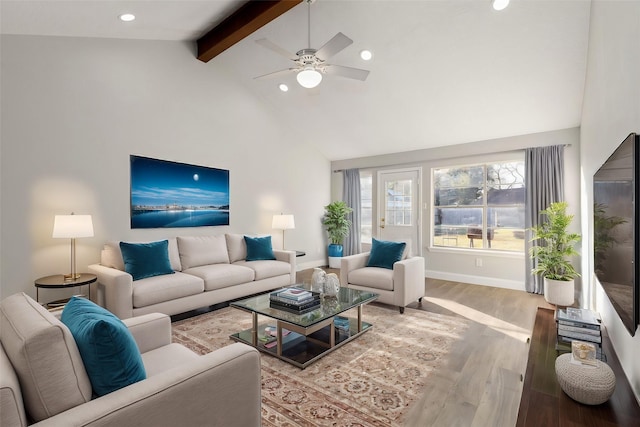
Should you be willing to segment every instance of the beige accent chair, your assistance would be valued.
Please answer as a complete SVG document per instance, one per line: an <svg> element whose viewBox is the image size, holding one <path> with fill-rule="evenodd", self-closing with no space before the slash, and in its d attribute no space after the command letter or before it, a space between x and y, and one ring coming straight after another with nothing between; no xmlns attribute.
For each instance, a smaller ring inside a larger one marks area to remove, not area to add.
<svg viewBox="0 0 640 427"><path fill-rule="evenodd" d="M258 351L244 344L233 344L203 356L197 355L182 345L171 343L171 324L168 315L155 313L124 320L139 347L148 378L93 400L92 389L78 349L70 331L62 322L24 293L11 295L0 303L0 426L5 427L34 425L39 426L151 426L155 427L172 426L259 426L261 421L261 396L260 359Z"/></svg>
<svg viewBox="0 0 640 427"><path fill-rule="evenodd" d="M414 301L421 301L425 293L425 265L424 258L416 256L404 259L395 263L392 269L376 267L367 267L370 251L341 258L340 278L341 286L379 294L378 302L398 306L400 313L404 313L405 306Z"/></svg>

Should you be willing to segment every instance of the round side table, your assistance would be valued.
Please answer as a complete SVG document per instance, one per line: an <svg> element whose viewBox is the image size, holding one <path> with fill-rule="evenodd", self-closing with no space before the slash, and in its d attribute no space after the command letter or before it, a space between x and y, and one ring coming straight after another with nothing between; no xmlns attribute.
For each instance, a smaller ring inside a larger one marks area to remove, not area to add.
<svg viewBox="0 0 640 427"><path fill-rule="evenodd" d="M616 381L616 377L612 370L607 364L597 360L595 366L576 364L571 362L571 354L563 354L556 359L555 368L557 379L563 391L570 397L578 402L590 405L597 405L606 402L612 395L615 389Z"/></svg>
<svg viewBox="0 0 640 427"><path fill-rule="evenodd" d="M48 276L36 279L34 282L36 289L36 299L39 303L39 289L41 288L56 289L78 287L88 285L88 296L91 300L91 284L97 281L97 275L86 273L81 273L79 277L73 280L65 280L64 275L56 275ZM59 301L55 301L52 303L63 304L64 300Z"/></svg>

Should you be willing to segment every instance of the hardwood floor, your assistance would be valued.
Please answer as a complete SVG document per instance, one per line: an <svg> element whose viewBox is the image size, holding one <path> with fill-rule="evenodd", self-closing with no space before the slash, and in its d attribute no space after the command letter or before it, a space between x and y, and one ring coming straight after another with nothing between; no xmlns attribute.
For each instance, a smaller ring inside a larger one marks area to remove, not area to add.
<svg viewBox="0 0 640 427"><path fill-rule="evenodd" d="M408 307L465 318L473 321L466 335L451 352L443 367L432 375L432 380L423 397L406 419L406 426L514 426L516 422L527 362L529 343L538 307L550 307L542 296L504 289L437 280L427 279L425 297L422 303L413 303Z"/></svg>
<svg viewBox="0 0 640 427"><path fill-rule="evenodd" d="M472 323L465 336L452 350L440 369L434 372L421 400L415 404L405 421L406 427L449 426L466 427L473 426L512 427L517 425L518 417L532 335L538 307L554 309L542 296L519 291L431 279L426 279L425 297L421 303L412 303L407 307L421 310L470 319ZM583 423L572 423L571 416L584 407L561 393L555 398L562 401L562 408L567 414L562 424L547 424L539 422L520 424L529 426L556 425L574 426L583 425L627 426L624 421L635 400L632 395L626 401L628 405L612 405L614 410L603 417L610 418L605 424ZM533 413L548 410L548 405L558 403L544 399L528 403L527 411ZM545 380L555 387L555 372L547 372ZM297 275L300 282L311 275L311 270L304 270ZM339 270L325 269L338 274ZM620 370L616 375L622 375Z"/></svg>

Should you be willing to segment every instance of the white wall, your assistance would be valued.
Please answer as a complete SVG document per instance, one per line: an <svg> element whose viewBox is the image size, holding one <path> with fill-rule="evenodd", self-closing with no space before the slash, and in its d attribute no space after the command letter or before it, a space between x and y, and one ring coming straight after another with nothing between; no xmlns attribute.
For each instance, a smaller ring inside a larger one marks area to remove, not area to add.
<svg viewBox="0 0 640 427"><path fill-rule="evenodd" d="M431 194L431 168L518 158L524 159L523 149L528 147L567 144L565 151L565 197L570 206L570 212L576 215L572 227L577 233L580 229L579 155L580 151L579 128L568 129L464 144L388 155L337 161L332 162L332 170L354 168L371 169L375 171L390 168L413 165L423 167L422 199L429 207L422 210L423 252L426 261L427 277L520 290L525 290L524 284L526 271L524 254L508 254L491 251L459 249L447 250L429 247L432 212L430 206ZM333 173L332 195L333 199L340 199L342 190L342 176L338 173ZM577 299L581 292L580 282L576 281ZM476 267L476 258L482 259L482 267ZM374 225L377 223L374 213Z"/></svg>
<svg viewBox="0 0 640 427"><path fill-rule="evenodd" d="M238 81L213 61L205 65L196 59L191 44L170 42L16 36L2 36L1 57L2 122L1 137L1 296L23 290L35 297L34 279L46 275L65 273L69 268L69 241L51 238L54 214L74 213L93 215L95 238L78 239L78 271L84 270L88 264L98 262L101 246L107 240L155 239L175 235L234 232L243 233L274 233L274 247L281 246L281 232L271 230L271 215L281 212L295 214L296 229L286 231L287 249L303 249L308 255L297 260L303 265L325 264L325 239L321 223L324 207L330 200L330 162L317 152L298 142L270 112L269 107L250 94L250 82ZM139 155L230 170L231 217L229 227L132 230L129 224L129 154Z"/></svg>
<svg viewBox="0 0 640 427"><path fill-rule="evenodd" d="M583 194L582 215L584 219L582 227L584 235L592 235L593 223L593 174L630 132L640 133L640 2L622 1L592 1L587 75L582 117L581 136L582 149L581 158L582 173L581 182ZM593 274L593 243L591 238L583 242L583 252L590 255L583 257L584 280L590 283L593 306L601 315L618 357L637 398L640 402L640 330L631 338Z"/></svg>

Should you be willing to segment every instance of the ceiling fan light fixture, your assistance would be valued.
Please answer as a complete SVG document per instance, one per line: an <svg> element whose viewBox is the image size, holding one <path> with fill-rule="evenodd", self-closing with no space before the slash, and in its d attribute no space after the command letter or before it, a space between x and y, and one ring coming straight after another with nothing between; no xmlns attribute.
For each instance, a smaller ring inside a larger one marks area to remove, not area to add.
<svg viewBox="0 0 640 427"><path fill-rule="evenodd" d="M373 55L371 51L365 49L360 52L360 58L366 61L371 60Z"/></svg>
<svg viewBox="0 0 640 427"><path fill-rule="evenodd" d="M126 14L121 14L119 17L120 20L124 22L130 22L136 19L135 15L134 15L130 13L124 13Z"/></svg>
<svg viewBox="0 0 640 427"><path fill-rule="evenodd" d="M306 66L302 71L298 72L296 78L298 82L302 87L307 88L313 88L317 86L321 83L322 79L322 74L311 66Z"/></svg>
<svg viewBox="0 0 640 427"><path fill-rule="evenodd" d="M493 0L492 4L494 9L497 11L500 11L506 8L509 4L510 0Z"/></svg>

